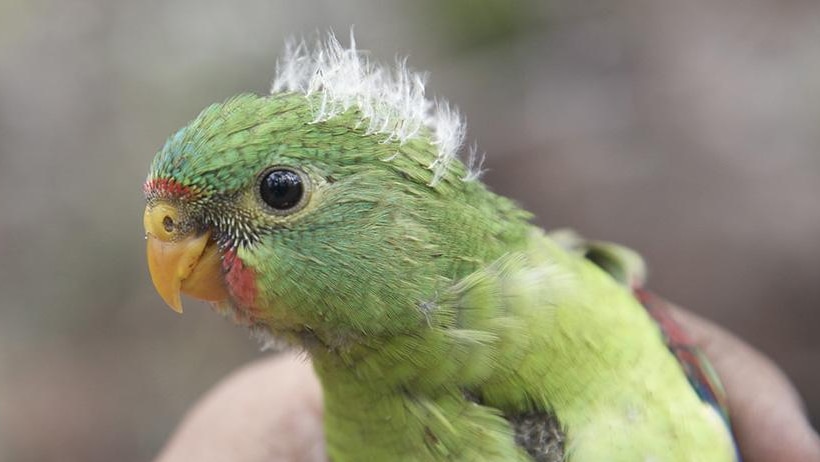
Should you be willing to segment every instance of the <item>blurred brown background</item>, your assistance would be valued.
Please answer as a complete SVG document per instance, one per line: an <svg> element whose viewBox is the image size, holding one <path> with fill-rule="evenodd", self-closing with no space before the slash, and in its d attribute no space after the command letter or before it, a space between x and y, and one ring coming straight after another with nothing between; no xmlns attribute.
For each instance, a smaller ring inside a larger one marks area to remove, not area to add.
<svg viewBox="0 0 820 462"><path fill-rule="evenodd" d="M405 54L414 68L431 71L430 93L445 96L462 108L470 123L469 139L487 153L488 183L536 212L544 227L573 226L586 235L624 242L644 252L651 264L653 286L665 295L725 325L773 357L797 384L815 420L820 417L820 83L820 2L792 0L592 1L333 1L214 1L0 0L0 413L0 460L133 461L150 459L193 401L232 369L262 354L245 333L194 302L181 317L166 309L151 288L144 261L141 184L151 158L166 137L210 103L242 91L266 92L284 37L334 28L344 39L354 23L359 45L384 62Z"/></svg>

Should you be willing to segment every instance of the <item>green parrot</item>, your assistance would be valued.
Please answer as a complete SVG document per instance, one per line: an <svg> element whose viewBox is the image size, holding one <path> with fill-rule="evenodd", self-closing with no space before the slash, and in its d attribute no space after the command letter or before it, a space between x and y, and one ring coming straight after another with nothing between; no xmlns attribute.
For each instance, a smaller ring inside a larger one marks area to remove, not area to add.
<svg viewBox="0 0 820 462"><path fill-rule="evenodd" d="M643 262L635 253L618 245L586 241L568 230L548 234L531 223L531 215L510 200L492 193L478 179L480 164L473 149L465 163L458 158L465 127L457 110L425 96L425 76L409 71L400 60L393 69L373 64L352 44L344 47L331 35L313 47L291 42L279 64L270 96L244 94L204 109L194 121L171 136L153 161L144 188L147 204L144 216L149 267L156 290L171 307L181 312L181 293L204 300L269 343L300 349L308 354L323 387L325 438L332 462L359 461L692 461L739 461L725 411L719 406L723 394L704 360L666 313L663 301L643 289Z"/></svg>

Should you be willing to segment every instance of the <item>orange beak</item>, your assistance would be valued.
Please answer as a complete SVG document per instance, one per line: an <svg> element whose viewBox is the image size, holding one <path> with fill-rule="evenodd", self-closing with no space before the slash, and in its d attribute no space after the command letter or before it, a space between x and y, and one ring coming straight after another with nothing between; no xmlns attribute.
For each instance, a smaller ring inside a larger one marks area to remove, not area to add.
<svg viewBox="0 0 820 462"><path fill-rule="evenodd" d="M218 245L210 239L210 231L199 235L178 233L175 227L179 222L177 209L168 203L160 202L146 207L144 215L144 225L146 234L148 266L154 286L164 301L176 312L182 313L181 292L195 298L210 301L223 301L229 297L222 277L221 258Z"/></svg>

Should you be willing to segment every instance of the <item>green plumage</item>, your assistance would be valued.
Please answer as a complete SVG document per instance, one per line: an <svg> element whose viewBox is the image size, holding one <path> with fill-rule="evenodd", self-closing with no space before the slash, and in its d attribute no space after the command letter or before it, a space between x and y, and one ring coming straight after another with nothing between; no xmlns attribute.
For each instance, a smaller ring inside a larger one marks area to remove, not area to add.
<svg viewBox="0 0 820 462"><path fill-rule="evenodd" d="M477 181L464 181L470 172L460 161L444 159L433 140L435 126L421 125L415 134L399 141L393 134L401 120L393 118L380 130L369 129L361 104L340 105L331 117L316 117L328 93L280 91L268 97L244 95L211 107L169 140L152 165L150 179L167 179L197 192L195 199L176 201L198 229L211 228L216 239L254 276L251 296L229 279L226 283L233 296L225 308L242 322L305 350L312 359L324 389L326 439L329 455L334 462L377 460L437 461L450 460L533 460L517 442L508 417L552 413L565 435L562 451L567 461L732 461L735 455L730 435L717 413L698 398L649 316L613 268L603 269L567 247L564 234L554 240L529 222L530 215L505 198L493 194ZM306 206L292 213L273 213L259 200L259 176L275 165L301 171L310 182Z"/></svg>

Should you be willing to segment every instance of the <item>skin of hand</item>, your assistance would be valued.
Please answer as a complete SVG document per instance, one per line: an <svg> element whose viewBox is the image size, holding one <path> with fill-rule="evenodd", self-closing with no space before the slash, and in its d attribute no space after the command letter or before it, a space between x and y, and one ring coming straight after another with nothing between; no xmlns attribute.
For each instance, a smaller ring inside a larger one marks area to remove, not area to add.
<svg viewBox="0 0 820 462"><path fill-rule="evenodd" d="M205 462L230 460L236 462L295 461L326 462L323 439L321 388L308 360L292 354L282 354L273 358L260 360L248 365L229 376L203 397L191 410L159 455L155 462L180 462L194 460ZM691 335L713 364L726 388L734 431L745 462L767 462L820 461L820 439L807 420L800 398L791 383L773 362L736 337L719 327L693 314L676 309L672 315Z"/></svg>

